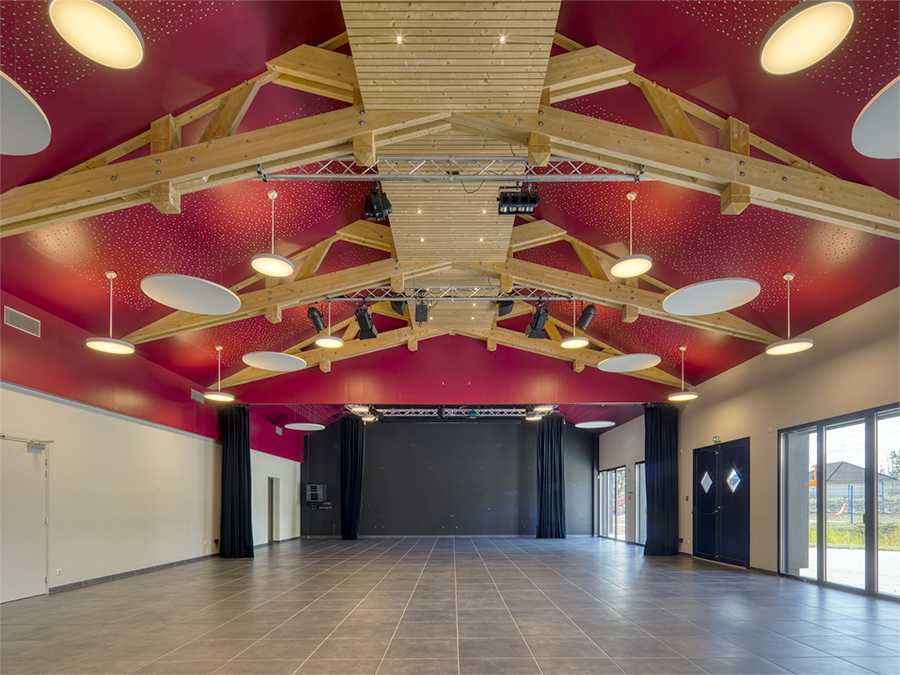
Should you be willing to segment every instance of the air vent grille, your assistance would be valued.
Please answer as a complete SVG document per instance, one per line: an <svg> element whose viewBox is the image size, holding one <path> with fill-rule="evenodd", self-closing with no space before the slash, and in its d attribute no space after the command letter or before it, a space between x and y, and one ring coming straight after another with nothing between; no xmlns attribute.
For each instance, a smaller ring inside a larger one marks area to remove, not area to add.
<svg viewBox="0 0 900 675"><path fill-rule="evenodd" d="M4 310L4 323L39 338L41 335L41 322L36 319L5 305Z"/></svg>
<svg viewBox="0 0 900 675"><path fill-rule="evenodd" d="M202 393L196 390L191 389L191 399L196 402L203 404L205 401L204 397Z"/></svg>

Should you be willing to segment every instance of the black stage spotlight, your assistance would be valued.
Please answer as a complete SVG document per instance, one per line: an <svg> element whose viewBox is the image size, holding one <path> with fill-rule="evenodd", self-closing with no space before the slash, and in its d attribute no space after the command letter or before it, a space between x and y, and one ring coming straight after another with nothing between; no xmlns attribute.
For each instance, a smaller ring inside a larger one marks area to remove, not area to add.
<svg viewBox="0 0 900 675"><path fill-rule="evenodd" d="M503 215L533 215L540 198L536 188L533 187L521 190L517 189L505 189L501 188L498 197L498 214Z"/></svg>
<svg viewBox="0 0 900 675"><path fill-rule="evenodd" d="M595 305L588 305L582 311L575 325L579 330L585 331L595 316L596 310Z"/></svg>
<svg viewBox="0 0 900 675"><path fill-rule="evenodd" d="M392 207L386 195L380 189L380 183L375 181L371 194L366 197L365 204L365 218L373 218L378 221L384 220L386 216L392 213Z"/></svg>
<svg viewBox="0 0 900 675"><path fill-rule="evenodd" d="M310 306L308 309L308 317L316 331L319 332L324 331L326 327L325 322L318 308L314 306Z"/></svg>
<svg viewBox="0 0 900 675"><path fill-rule="evenodd" d="M390 304L394 312L402 317L405 316L406 307L407 303L403 301L395 300L391 300Z"/></svg>
<svg viewBox="0 0 900 675"><path fill-rule="evenodd" d="M359 338L360 340L373 339L377 336L377 330L368 311L365 306L359 306L355 312L355 317L360 329Z"/></svg>
<svg viewBox="0 0 900 675"><path fill-rule="evenodd" d="M532 321L531 322L526 330L526 334L528 338L541 339L545 338L544 328L549 315L548 309L542 305L539 305L533 315Z"/></svg>
<svg viewBox="0 0 900 675"><path fill-rule="evenodd" d="M498 301L498 317L502 317L510 313L515 305L514 301L508 300Z"/></svg>
<svg viewBox="0 0 900 675"><path fill-rule="evenodd" d="M415 311L415 320L420 327L424 323L428 323L429 317L430 307L428 303L421 302L416 304Z"/></svg>

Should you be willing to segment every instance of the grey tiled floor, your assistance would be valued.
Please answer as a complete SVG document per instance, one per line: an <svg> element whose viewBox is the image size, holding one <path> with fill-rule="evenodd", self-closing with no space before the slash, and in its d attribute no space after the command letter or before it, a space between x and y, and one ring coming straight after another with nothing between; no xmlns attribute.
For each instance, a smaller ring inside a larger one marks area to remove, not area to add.
<svg viewBox="0 0 900 675"><path fill-rule="evenodd" d="M258 550L255 560L207 560L51 595L9 603L0 607L0 671L6 674L76 673L365 674L622 674L711 675L900 673L900 605L795 581L692 560L688 557L644 558L642 548L592 537L561 540L411 538L291 541Z"/></svg>

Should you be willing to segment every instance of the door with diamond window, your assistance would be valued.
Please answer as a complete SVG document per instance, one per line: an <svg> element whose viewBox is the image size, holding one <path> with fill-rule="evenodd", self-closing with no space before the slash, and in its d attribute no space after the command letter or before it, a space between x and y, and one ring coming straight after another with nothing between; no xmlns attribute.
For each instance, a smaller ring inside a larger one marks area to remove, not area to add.
<svg viewBox="0 0 900 675"><path fill-rule="evenodd" d="M738 440L694 450L694 474L693 551L695 556L747 567L749 563L750 464L749 457L749 438Z"/></svg>

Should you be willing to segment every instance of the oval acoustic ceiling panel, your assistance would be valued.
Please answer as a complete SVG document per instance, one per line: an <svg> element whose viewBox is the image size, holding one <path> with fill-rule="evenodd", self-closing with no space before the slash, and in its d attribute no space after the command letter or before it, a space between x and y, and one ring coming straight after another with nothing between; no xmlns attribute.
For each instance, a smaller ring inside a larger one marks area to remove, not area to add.
<svg viewBox="0 0 900 675"><path fill-rule="evenodd" d="M660 363L661 358L654 354L640 353L617 356L603 361L598 364L598 368L603 372L620 373L631 372L654 367Z"/></svg>
<svg viewBox="0 0 900 675"><path fill-rule="evenodd" d="M304 423L296 422L283 425L286 429L298 431L317 431L322 430L326 427L324 425L313 423Z"/></svg>
<svg viewBox="0 0 900 675"><path fill-rule="evenodd" d="M252 367L270 371L289 372L301 370L307 366L307 362L303 359L294 355L281 352L265 351L258 351L245 354L242 359L245 364Z"/></svg>
<svg viewBox="0 0 900 675"><path fill-rule="evenodd" d="M663 302L663 309L668 313L679 316L699 316L728 311L752 301L759 295L761 288L759 283L751 279L737 278L723 278L704 281L684 287L667 296Z"/></svg>
<svg viewBox="0 0 900 675"><path fill-rule="evenodd" d="M48 119L40 107L26 91L4 73L0 72L0 154L16 156L32 155L42 151L49 145L51 138L51 129Z"/></svg>
<svg viewBox="0 0 900 675"><path fill-rule="evenodd" d="M607 428L615 426L615 422L607 420L597 420L595 421L587 421L578 423L575 425L577 428L588 429L592 429Z"/></svg>
<svg viewBox="0 0 900 675"><path fill-rule="evenodd" d="M900 159L900 77L897 77L874 96L861 112L853 126L851 137L853 148L864 156L877 159Z"/></svg>
<svg viewBox="0 0 900 675"><path fill-rule="evenodd" d="M144 278L141 282L141 289L149 297L159 303L175 309L202 315L224 315L233 313L240 308L241 300L233 291L218 284L201 278L177 274L156 274Z"/></svg>

